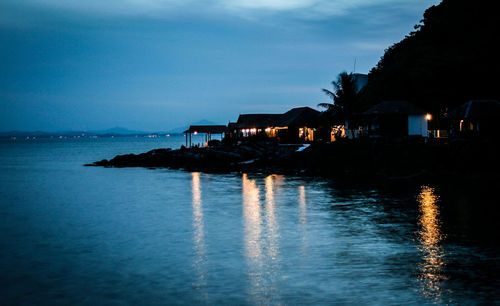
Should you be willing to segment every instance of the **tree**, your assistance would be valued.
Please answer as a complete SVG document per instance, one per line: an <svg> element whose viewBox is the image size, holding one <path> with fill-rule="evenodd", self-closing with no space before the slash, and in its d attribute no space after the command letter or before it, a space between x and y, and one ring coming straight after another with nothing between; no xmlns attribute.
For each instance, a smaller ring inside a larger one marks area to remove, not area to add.
<svg viewBox="0 0 500 306"><path fill-rule="evenodd" d="M361 98L365 104L372 105L387 100L403 100L408 101L423 109L436 112L444 108L453 109L470 100L481 99L493 99L500 100L499 74L500 64L498 57L500 53L500 19L498 15L498 1L448 0L444 0L439 4L431 7L424 12L422 23L416 26L416 31L412 32L399 42L389 47L378 63L369 73L369 79Z"/></svg>
<svg viewBox="0 0 500 306"><path fill-rule="evenodd" d="M323 89L323 92L333 100L333 103L321 103L317 105L320 107L327 108L325 112L327 116L331 121L332 124L346 124L353 130L353 125L348 123L358 103L358 95L355 76L352 73L342 72L338 76L336 81L332 81L333 91L327 89Z"/></svg>

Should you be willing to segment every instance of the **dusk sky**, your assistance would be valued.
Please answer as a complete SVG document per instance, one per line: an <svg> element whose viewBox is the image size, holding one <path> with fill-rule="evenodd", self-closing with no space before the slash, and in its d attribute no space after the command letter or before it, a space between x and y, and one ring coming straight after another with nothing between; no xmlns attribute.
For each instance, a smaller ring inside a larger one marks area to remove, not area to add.
<svg viewBox="0 0 500 306"><path fill-rule="evenodd" d="M118 126L139 130L154 131L171 129L204 119L221 124L236 120L240 113L280 113L297 106L312 106L329 101L320 88L330 88L330 83L342 71L351 72L356 59L356 72L367 73L378 61L387 47L405 37L422 18L423 12L439 0L186 0L91 0L85 1L63 0L1 0L0 8L0 130L37 130L48 131L105 129Z"/></svg>

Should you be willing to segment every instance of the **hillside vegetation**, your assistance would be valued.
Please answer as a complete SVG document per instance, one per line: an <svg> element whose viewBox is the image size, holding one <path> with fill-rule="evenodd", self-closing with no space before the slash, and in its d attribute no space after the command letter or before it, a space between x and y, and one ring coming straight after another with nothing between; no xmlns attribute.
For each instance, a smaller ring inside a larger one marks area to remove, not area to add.
<svg viewBox="0 0 500 306"><path fill-rule="evenodd" d="M370 71L368 83L362 93L362 100L366 106L386 100L407 100L426 109L436 111L445 111L472 99L500 99L500 87L498 73L500 66L500 20L496 6L496 1L472 0L443 0L439 5L433 6L426 10L420 24L415 26L415 31L406 36L403 40L388 48L377 65Z"/></svg>

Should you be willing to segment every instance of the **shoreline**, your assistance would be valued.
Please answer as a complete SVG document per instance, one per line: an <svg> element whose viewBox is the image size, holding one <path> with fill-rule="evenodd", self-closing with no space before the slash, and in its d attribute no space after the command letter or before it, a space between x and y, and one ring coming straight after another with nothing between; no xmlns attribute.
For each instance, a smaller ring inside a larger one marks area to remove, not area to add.
<svg viewBox="0 0 500 306"><path fill-rule="evenodd" d="M345 140L327 144L315 143L298 152L301 145L280 145L275 142L264 140L243 142L239 144L219 144L214 146L174 149L156 149L140 154L132 154L118 155L111 159L98 161L84 166L166 168L209 173L260 173L332 178L350 181L369 181L386 183L427 180L458 180L466 182L487 181L496 184L500 183L500 168L497 158L500 154L500 146L494 141L469 141L457 140L446 143L396 142L375 141L368 139L358 139L356 140Z"/></svg>

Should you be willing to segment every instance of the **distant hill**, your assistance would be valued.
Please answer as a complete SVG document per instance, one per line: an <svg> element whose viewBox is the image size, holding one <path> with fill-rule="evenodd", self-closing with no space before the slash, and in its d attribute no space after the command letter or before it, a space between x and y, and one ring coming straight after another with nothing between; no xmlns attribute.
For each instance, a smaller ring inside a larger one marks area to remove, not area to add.
<svg viewBox="0 0 500 306"><path fill-rule="evenodd" d="M109 129L104 130L84 131L61 131L55 132L33 131L14 131L0 132L0 138L15 137L37 137L41 138L46 137L52 137L65 136L69 137L78 136L117 136L138 135L142 135L155 134L150 132L130 130L120 127L117 127Z"/></svg>
<svg viewBox="0 0 500 306"><path fill-rule="evenodd" d="M500 99L499 72L500 64L500 20L496 6L498 1L454 0L443 0L439 5L433 6L425 11L421 24L415 26L416 31L412 32L401 41L388 48L376 67L370 71L368 82L362 93L362 98L365 104L374 104L386 100L408 100L426 109L441 110L455 107L471 99Z"/></svg>
<svg viewBox="0 0 500 306"><path fill-rule="evenodd" d="M160 135L171 134L179 134L188 129L190 125L185 125L187 126L180 127L166 131L154 131L156 132L147 131L131 130L121 127L116 127L108 129L102 130L78 131L63 131L55 132L33 131L14 131L0 132L0 138L5 138L16 137L20 138L25 137L52 137L65 136L69 137L84 136L99 136L103 137L110 136L121 136L144 135L156 134ZM202 120L197 122L192 123L191 125L213 125L216 123L206 120Z"/></svg>

